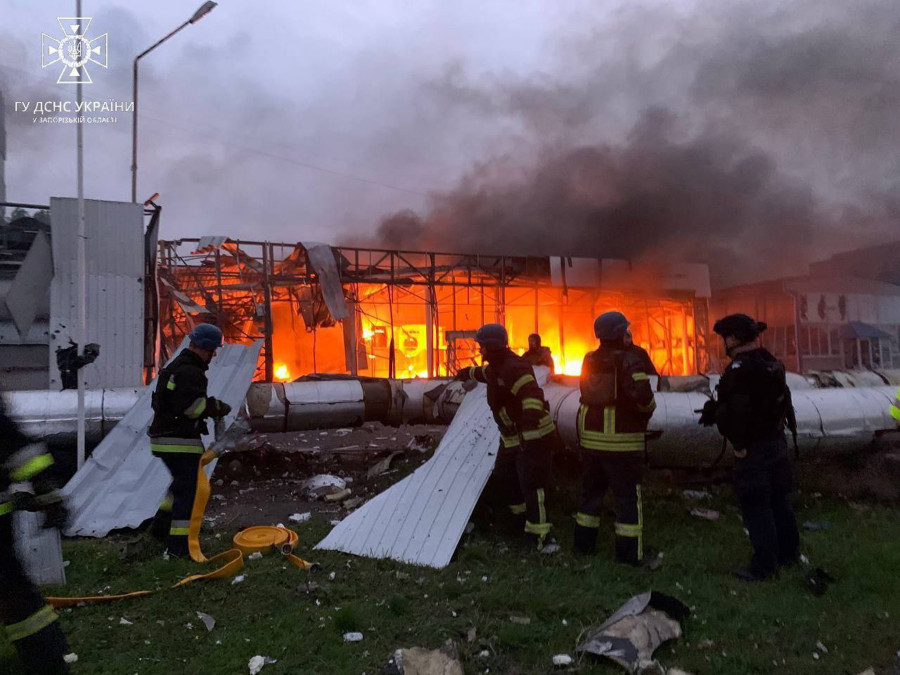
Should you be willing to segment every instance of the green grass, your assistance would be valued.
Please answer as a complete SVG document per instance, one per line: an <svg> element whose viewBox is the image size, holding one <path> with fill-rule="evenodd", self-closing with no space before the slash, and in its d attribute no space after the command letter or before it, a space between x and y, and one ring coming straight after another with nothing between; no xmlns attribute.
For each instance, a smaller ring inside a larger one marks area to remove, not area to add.
<svg viewBox="0 0 900 675"><path fill-rule="evenodd" d="M246 673L248 659L259 653L279 660L263 669L263 675L286 673L378 674L396 647L438 648L448 638L458 641L466 673L551 673L551 657L561 652L575 656L574 642L582 630L598 624L633 594L652 588L677 596L694 610L681 639L657 650L660 662L696 673L858 673L871 665L884 670L895 662L900 641L900 520L895 509L878 505L852 506L838 500L800 496L798 520L828 520L833 526L825 532L804 532L802 548L814 563L840 579L823 598L815 598L804 589L801 569L786 571L778 580L748 586L728 576L750 553L730 491L717 492L711 506L724 514L716 523L688 516L689 503L676 491L651 486L645 490L646 544L665 553L664 565L656 572L626 568L611 563L611 537L602 540L598 556L589 559L570 554L572 494L562 494L551 512L563 551L550 557L523 552L513 540L478 531L465 538L454 562L442 571L309 550L330 528L325 521L314 519L300 526L300 555L323 563L323 572L303 573L272 556L246 563L246 581L232 586L230 580L203 582L137 599L64 610L61 622L79 659L75 673ZM54 592L69 595L163 587L200 568L192 563L163 561L149 551L141 561L120 562L113 540L65 542L69 585ZM621 673L617 666L587 658L579 666L580 673ZM0 643L0 671L14 670L16 661L11 646ZM230 534L203 539L208 555L225 548ZM362 643L343 643L343 632L363 631ZM215 617L216 627L208 633L196 611ZM813 661L817 640L830 650ZM528 626L510 622L511 615L530 618ZM465 635L474 626L478 637L469 643ZM134 625L119 625L123 616Z"/></svg>

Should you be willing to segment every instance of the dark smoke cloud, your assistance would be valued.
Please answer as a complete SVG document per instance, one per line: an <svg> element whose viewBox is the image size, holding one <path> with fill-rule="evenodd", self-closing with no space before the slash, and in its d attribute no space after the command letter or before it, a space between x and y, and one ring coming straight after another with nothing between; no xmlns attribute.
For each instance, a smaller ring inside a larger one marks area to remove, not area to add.
<svg viewBox="0 0 900 675"><path fill-rule="evenodd" d="M425 88L444 103L519 122L514 133L520 148L477 164L452 191L433 194L425 216L404 210L384 218L374 239L390 247L633 258L650 257L708 262L718 286L801 272L805 263L837 250L897 237L900 193L900 45L900 4L878 0L858 3L831 2L734 3L686 14L660 8L636 7L622 14L614 28L597 28L562 49L560 59L571 64L568 79L474 78L456 63Z"/></svg>

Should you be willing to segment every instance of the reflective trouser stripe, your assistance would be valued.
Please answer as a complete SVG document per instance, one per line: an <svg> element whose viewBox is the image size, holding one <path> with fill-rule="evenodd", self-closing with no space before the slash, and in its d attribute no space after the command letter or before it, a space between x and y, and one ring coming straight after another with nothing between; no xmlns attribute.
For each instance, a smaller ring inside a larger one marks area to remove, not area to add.
<svg viewBox="0 0 900 675"><path fill-rule="evenodd" d="M44 453L33 457L8 473L12 482L20 482L29 480L50 466L54 463L53 457L48 453Z"/></svg>
<svg viewBox="0 0 900 675"><path fill-rule="evenodd" d="M900 390L899 388L894 401L891 407L890 411L892 418L900 422Z"/></svg>
<svg viewBox="0 0 900 675"><path fill-rule="evenodd" d="M616 522L615 525L615 533L620 536L631 537L639 537L641 534L641 525L621 523Z"/></svg>
<svg viewBox="0 0 900 675"><path fill-rule="evenodd" d="M537 490L537 499L539 515L539 523L547 523L545 500L545 491L541 488Z"/></svg>
<svg viewBox="0 0 900 675"><path fill-rule="evenodd" d="M600 517L578 512L576 515L576 524L582 527L598 529L600 526Z"/></svg>
<svg viewBox="0 0 900 675"><path fill-rule="evenodd" d="M45 628L56 620L59 617L50 605L46 605L30 616L21 622L6 626L7 635L10 641L16 641L21 640L37 633Z"/></svg>
<svg viewBox="0 0 900 675"><path fill-rule="evenodd" d="M151 439L151 451L159 453L181 453L202 454L204 450L202 439L187 439L179 438L159 437Z"/></svg>
<svg viewBox="0 0 900 675"><path fill-rule="evenodd" d="M525 532L531 534L535 534L543 537L547 535L551 530L552 525L549 523L536 524L526 520L525 528Z"/></svg>
<svg viewBox="0 0 900 675"><path fill-rule="evenodd" d="M520 515L526 513L526 503L521 503L519 504L510 504L508 507L510 512L515 515Z"/></svg>
<svg viewBox="0 0 900 675"><path fill-rule="evenodd" d="M190 520L173 520L170 527L169 534L173 536L187 536L189 532Z"/></svg>

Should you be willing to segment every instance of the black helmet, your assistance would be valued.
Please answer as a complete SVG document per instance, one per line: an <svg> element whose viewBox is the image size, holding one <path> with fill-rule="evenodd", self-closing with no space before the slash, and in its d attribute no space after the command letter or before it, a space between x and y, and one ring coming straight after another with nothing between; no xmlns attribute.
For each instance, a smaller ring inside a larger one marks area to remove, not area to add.
<svg viewBox="0 0 900 675"><path fill-rule="evenodd" d="M543 345L542 344L542 340L540 335L536 333L533 333L528 336L528 339L529 343L534 342L539 346Z"/></svg>
<svg viewBox="0 0 900 675"><path fill-rule="evenodd" d="M767 324L763 322L758 322L748 315L740 313L736 313L724 317L715 322L713 329L715 333L724 338L729 336L733 336L742 342L751 342L767 329Z"/></svg>
<svg viewBox="0 0 900 675"><path fill-rule="evenodd" d="M601 315L594 321L594 330L595 336L601 340L618 340L624 337L630 322L627 319L621 312L611 311Z"/></svg>
<svg viewBox="0 0 900 675"><path fill-rule="evenodd" d="M492 323L483 325L476 333L475 340L483 350L501 349L508 346L508 334L505 328L501 324Z"/></svg>

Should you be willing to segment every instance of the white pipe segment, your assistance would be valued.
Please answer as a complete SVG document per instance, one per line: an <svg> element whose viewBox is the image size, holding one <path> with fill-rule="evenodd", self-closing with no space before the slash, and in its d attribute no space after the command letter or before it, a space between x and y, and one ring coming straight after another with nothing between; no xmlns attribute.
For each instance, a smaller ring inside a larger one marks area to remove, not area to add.
<svg viewBox="0 0 900 675"><path fill-rule="evenodd" d="M449 423L463 397L462 383L443 380L408 380L343 379L306 381L283 384L253 383L244 405L254 431L275 432L354 426L368 420L396 424L412 422ZM801 454L852 452L866 447L876 431L896 428L889 411L896 392L895 386L855 388L801 389L793 391ZM708 398L703 392L655 392L657 407L649 426L663 434L648 443L650 464L693 467L711 464L720 453L722 440L715 428L699 427L697 412ZM29 435L60 444L73 442L76 428L76 392L25 391L5 393L11 411ZM104 436L138 400L138 389L91 391L87 397L88 438L95 442ZM570 448L577 447L576 424L579 401L578 389L571 378L558 378L544 386L546 398L565 444Z"/></svg>

